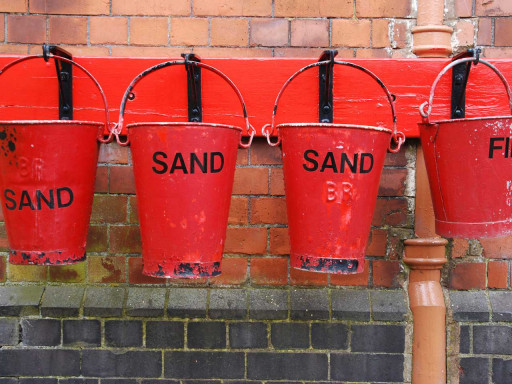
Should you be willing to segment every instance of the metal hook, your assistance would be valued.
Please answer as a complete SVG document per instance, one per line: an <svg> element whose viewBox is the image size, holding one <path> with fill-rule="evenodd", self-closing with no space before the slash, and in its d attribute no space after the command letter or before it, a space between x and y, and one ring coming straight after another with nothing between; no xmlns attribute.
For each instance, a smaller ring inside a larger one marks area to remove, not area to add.
<svg viewBox="0 0 512 384"><path fill-rule="evenodd" d="M193 63L200 62L200 58L196 55L192 53L184 53L180 55L184 58L185 67L187 72L188 101L188 120L191 122L202 122L202 112L201 89L201 69Z"/></svg>
<svg viewBox="0 0 512 384"><path fill-rule="evenodd" d="M333 123L333 95L332 91L333 85L333 71L335 58L338 53L338 50L325 50L319 58L319 62L326 61L330 62L326 65L319 66L319 122L324 123Z"/></svg>

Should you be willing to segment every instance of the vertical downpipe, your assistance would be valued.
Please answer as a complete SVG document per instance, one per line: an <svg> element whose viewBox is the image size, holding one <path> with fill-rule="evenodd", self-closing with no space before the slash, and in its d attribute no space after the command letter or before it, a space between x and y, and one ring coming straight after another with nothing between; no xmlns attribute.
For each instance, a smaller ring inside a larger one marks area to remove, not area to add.
<svg viewBox="0 0 512 384"><path fill-rule="evenodd" d="M416 27L412 27L413 41L413 53L420 57L447 57L452 53L451 40L452 28L443 24L444 12L444 0L418 0L417 20Z"/></svg>

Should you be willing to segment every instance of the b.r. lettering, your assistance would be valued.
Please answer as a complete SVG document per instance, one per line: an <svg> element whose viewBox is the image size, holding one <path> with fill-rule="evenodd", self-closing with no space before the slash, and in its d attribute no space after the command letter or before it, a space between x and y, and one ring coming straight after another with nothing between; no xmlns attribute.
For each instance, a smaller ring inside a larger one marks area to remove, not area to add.
<svg viewBox="0 0 512 384"><path fill-rule="evenodd" d="M324 155L313 149L309 149L305 151L303 156L305 161L302 166L306 171L311 172L317 171L322 172L343 173L347 172L364 174L371 172L374 164L374 159L372 153L360 153L348 154L343 152L335 155L333 152L328 152Z"/></svg>
<svg viewBox="0 0 512 384"><path fill-rule="evenodd" d="M198 154L194 153L186 154L185 155L180 152L175 153L173 156L169 156L164 152L157 151L153 155L153 161L155 165L151 169L157 174L171 173L172 174L180 172L184 174L193 174L197 172L206 173L218 173L223 169L224 163L224 155L220 152L215 152Z"/></svg>

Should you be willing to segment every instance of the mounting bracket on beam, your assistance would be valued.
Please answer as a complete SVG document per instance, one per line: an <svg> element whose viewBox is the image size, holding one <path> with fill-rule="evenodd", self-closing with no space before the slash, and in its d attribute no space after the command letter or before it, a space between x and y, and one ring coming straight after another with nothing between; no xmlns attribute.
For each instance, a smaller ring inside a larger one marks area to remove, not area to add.
<svg viewBox="0 0 512 384"><path fill-rule="evenodd" d="M202 122L202 113L201 90L201 69L200 67L188 64L192 61L200 62L200 58L196 55L192 53L182 53L181 55L185 60L185 65L187 73L188 106L188 118L189 122Z"/></svg>
<svg viewBox="0 0 512 384"><path fill-rule="evenodd" d="M72 64L64 61L55 60L55 64L59 87L59 120L73 120L73 105L72 82L73 77L72 72ZM64 49L54 45L43 44L43 56L45 61L49 61L49 54L66 58L72 61L72 55Z"/></svg>
<svg viewBox="0 0 512 384"><path fill-rule="evenodd" d="M318 61L330 61L331 63L319 66L319 123L333 123L333 75L334 59L338 52L337 50L325 50L320 57Z"/></svg>
<svg viewBox="0 0 512 384"><path fill-rule="evenodd" d="M457 65L452 68L452 82L451 105L451 119L459 119L465 117L465 95L466 87L472 63L468 62ZM452 59L455 60L466 57L475 57L476 59L474 65L477 65L480 56L481 50L480 48L473 48L461 53Z"/></svg>

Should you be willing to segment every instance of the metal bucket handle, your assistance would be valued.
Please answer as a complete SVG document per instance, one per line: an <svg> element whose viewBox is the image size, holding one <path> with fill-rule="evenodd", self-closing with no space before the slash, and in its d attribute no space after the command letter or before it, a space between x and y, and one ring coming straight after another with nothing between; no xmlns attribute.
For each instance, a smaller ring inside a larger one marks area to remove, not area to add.
<svg viewBox="0 0 512 384"><path fill-rule="evenodd" d="M98 89L102 97L104 106L105 114L105 126L100 129L98 133L97 140L103 143L108 143L112 140L113 136L113 132L109 127L109 110L108 105L105 94L103 90L97 80L93 77L91 73L82 66L74 61L67 58L55 55L50 54L45 57L44 55L35 55L23 57L19 59L13 61L4 66L0 71L1 76L6 70L15 65L24 61L38 58L42 58L46 60L47 57L52 58L69 63L77 67L85 73L94 83ZM103 137L104 128L109 132L109 136L105 140Z"/></svg>
<svg viewBox="0 0 512 384"><path fill-rule="evenodd" d="M276 131L275 118L279 101L284 91L294 78L309 69L314 67L331 64L345 65L362 71L378 82L378 83L384 91L390 104L393 118L393 123L392 138L395 143L395 146L389 145L388 150L391 152L395 153L399 151L401 146L405 141L405 135L401 132L397 131L396 123L397 119L394 104L395 97L390 93L384 84L374 73L363 67L353 63L341 61L332 61L329 60L318 62L305 66L292 75L284 84L278 94L275 103L272 115L272 123L264 125L262 128L262 133L267 139L268 144L271 146L278 146L282 140L278 129L277 136L278 138L276 142L271 142L270 136Z"/></svg>
<svg viewBox="0 0 512 384"><path fill-rule="evenodd" d="M477 57L472 57L468 58L462 58L454 61L447 65L438 75L432 85L429 97L429 100L421 104L419 108L419 112L423 119L425 123L430 124L430 117L432 110L433 100L436 87L442 76L449 70L455 66L462 63L469 62L475 62L475 65L481 63L487 66L493 70L500 79L504 86L507 93L509 103L509 107L512 114L512 98L511 91L509 85L507 81L500 71L493 65L488 62ZM427 111L424 110L427 106Z"/></svg>
<svg viewBox="0 0 512 384"><path fill-rule="evenodd" d="M239 145L243 148L249 148L256 132L255 128L249 123L245 102L240 92L236 86L226 75L216 68L201 62L180 60L181 61L169 61L158 64L145 70L134 78L126 90L121 103L120 108L119 121L113 129L117 141L119 145L125 146L129 145L129 139L128 134L126 141L122 142L119 137L123 127L124 121L124 115L126 103L136 84L147 75L163 68L175 65L187 65L200 67L208 70L216 74L226 81L236 93L242 106L247 132L250 134L248 144L245 144L240 141Z"/></svg>

